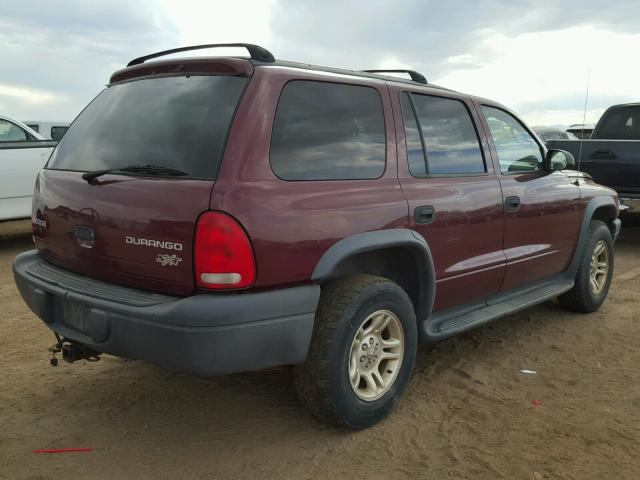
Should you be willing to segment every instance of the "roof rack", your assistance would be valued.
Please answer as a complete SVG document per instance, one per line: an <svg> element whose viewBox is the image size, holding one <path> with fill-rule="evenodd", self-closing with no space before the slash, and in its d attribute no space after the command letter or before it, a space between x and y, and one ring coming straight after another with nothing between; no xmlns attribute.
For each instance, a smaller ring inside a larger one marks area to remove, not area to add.
<svg viewBox="0 0 640 480"><path fill-rule="evenodd" d="M155 58L181 52L208 48L231 47L242 47L246 48L250 55L250 59L268 63L275 63L275 58L269 51L262 47L253 44L243 43L230 43L228 44L207 44L183 47L162 51L133 59L126 65L128 67L144 63L146 61Z"/></svg>
<svg viewBox="0 0 640 480"><path fill-rule="evenodd" d="M412 81L423 84L428 84L427 80L422 74L418 72L413 70L393 69L388 70L386 69L378 69L374 70L363 70L363 72L372 73L405 73L410 76Z"/></svg>

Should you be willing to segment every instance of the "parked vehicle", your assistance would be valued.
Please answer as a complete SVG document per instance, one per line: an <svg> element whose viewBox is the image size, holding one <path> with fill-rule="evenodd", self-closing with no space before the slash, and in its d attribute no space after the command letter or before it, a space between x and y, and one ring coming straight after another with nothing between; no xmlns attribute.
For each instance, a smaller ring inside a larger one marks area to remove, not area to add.
<svg viewBox="0 0 640 480"><path fill-rule="evenodd" d="M37 132L45 138L54 140L59 141L69 128L70 122L52 122L30 121L23 122L33 130Z"/></svg>
<svg viewBox="0 0 640 480"><path fill-rule="evenodd" d="M13 219L28 218L31 214L32 199L33 189L37 174L45 164L57 142L47 141L37 133L22 123L4 116L0 116L0 221Z"/></svg>
<svg viewBox="0 0 640 480"><path fill-rule="evenodd" d="M575 158L579 160L579 166L581 170L590 174L596 182L610 187L616 190L622 203L629 207L633 212L640 212L640 102L613 106L606 110L595 127L590 139L579 141L561 141L553 140L548 143L548 148L560 148L571 152Z"/></svg>
<svg viewBox="0 0 640 480"><path fill-rule="evenodd" d="M587 139L591 137L594 128L594 124L573 124L565 131L574 135L579 139Z"/></svg>
<svg viewBox="0 0 640 480"><path fill-rule="evenodd" d="M69 361L98 356L99 352L148 361L179 371L213 375L295 364L295 383L303 402L317 419L353 428L365 428L386 417L409 381L419 341L433 343L557 296L566 308L584 312L596 311L607 295L613 272L613 243L620 230L616 192L595 184L588 175L566 169L574 164L570 153L546 149L518 117L500 104L428 84L418 72L408 72L412 80L370 73L278 61L262 47L244 44L252 57L177 58L148 62L157 57L212 45L169 50L139 58L113 74L107 87L79 116L59 144L36 184L33 211L35 249L15 258L14 277L26 304L60 337L55 347Z"/></svg>
<svg viewBox="0 0 640 480"><path fill-rule="evenodd" d="M574 134L557 128L540 126L536 127L535 126L531 128L537 136L545 143L550 140L574 140L578 138Z"/></svg>

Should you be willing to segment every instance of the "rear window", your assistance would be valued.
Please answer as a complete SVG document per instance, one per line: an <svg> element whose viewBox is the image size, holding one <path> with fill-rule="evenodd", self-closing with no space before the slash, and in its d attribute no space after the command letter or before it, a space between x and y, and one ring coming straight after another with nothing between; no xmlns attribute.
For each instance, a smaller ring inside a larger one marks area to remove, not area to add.
<svg viewBox="0 0 640 480"><path fill-rule="evenodd" d="M309 81L291 81L285 85L280 98L274 122L270 153L271 166L276 175L285 180L321 180L376 179L384 173L385 163L386 141L382 104L378 91L370 87Z"/></svg>
<svg viewBox="0 0 640 480"><path fill-rule="evenodd" d="M597 137L601 139L638 140L640 140L640 106L635 106L631 107L622 107L609 110L601 120L597 132Z"/></svg>
<svg viewBox="0 0 640 480"><path fill-rule="evenodd" d="M222 156L228 130L238 102L248 79L244 77L222 76L184 76L143 79L108 87L81 113L61 139L51 158L47 168L63 170L88 171L147 164L164 166L186 172L187 176L181 178L214 179Z"/></svg>

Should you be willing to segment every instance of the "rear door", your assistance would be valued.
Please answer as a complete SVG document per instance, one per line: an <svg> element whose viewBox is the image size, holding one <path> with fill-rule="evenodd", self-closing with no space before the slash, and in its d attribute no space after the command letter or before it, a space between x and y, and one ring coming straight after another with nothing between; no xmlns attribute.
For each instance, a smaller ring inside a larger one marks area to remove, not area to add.
<svg viewBox="0 0 640 480"><path fill-rule="evenodd" d="M400 91L391 86L395 104L399 167L398 177L408 201L412 227L427 240L435 263L437 283L434 311L482 300L499 290L504 273L502 196L498 179L494 173L487 147L480 139L477 128L477 115L464 96L453 94L428 94L418 91Z"/></svg>
<svg viewBox="0 0 640 480"><path fill-rule="evenodd" d="M62 267L109 282L171 294L186 294L194 290L192 247L196 222L200 214L209 208L210 197L224 150L227 133L240 98L249 79L245 76L185 75L145 78L111 85L83 111L60 141L46 169L41 173L35 196L33 214L37 230L35 234L36 245L45 259ZM131 165L152 165L174 169L135 175L118 169ZM82 178L82 172L116 168L90 182Z"/></svg>
<svg viewBox="0 0 640 480"><path fill-rule="evenodd" d="M504 249L507 261L507 266L502 291L547 278L566 270L575 248L582 219L583 207L581 203L579 187L573 184L568 175L562 172L547 172L543 166L544 150L527 128L510 112L493 106L483 105L479 107L484 116L486 129L492 141L491 147L496 170L500 172L499 177L504 199Z"/></svg>

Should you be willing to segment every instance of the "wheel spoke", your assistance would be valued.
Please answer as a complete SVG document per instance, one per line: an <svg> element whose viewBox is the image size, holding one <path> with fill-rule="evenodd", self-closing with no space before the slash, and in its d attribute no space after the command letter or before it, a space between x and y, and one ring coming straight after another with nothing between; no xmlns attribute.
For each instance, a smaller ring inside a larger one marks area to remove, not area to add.
<svg viewBox="0 0 640 480"><path fill-rule="evenodd" d="M599 287L597 282L593 277L591 280L591 285L592 289L594 292L598 292L599 291Z"/></svg>
<svg viewBox="0 0 640 480"><path fill-rule="evenodd" d="M402 342L398 339L394 338L390 338L388 339L381 339L381 342L383 349L392 348L400 347Z"/></svg>
<svg viewBox="0 0 640 480"><path fill-rule="evenodd" d="M383 359L391 360L398 359L402 356L400 352L393 352L383 351L380 356L380 360L385 360Z"/></svg>
<svg viewBox="0 0 640 480"><path fill-rule="evenodd" d="M377 393L379 388L373 376L371 371L364 374L363 373L363 377L367 386L367 390L371 395L375 396Z"/></svg>
<svg viewBox="0 0 640 480"><path fill-rule="evenodd" d="M383 389L385 387L385 383L383 378L382 377L382 376L377 368L375 368L371 371L371 375L374 381L379 389Z"/></svg>

